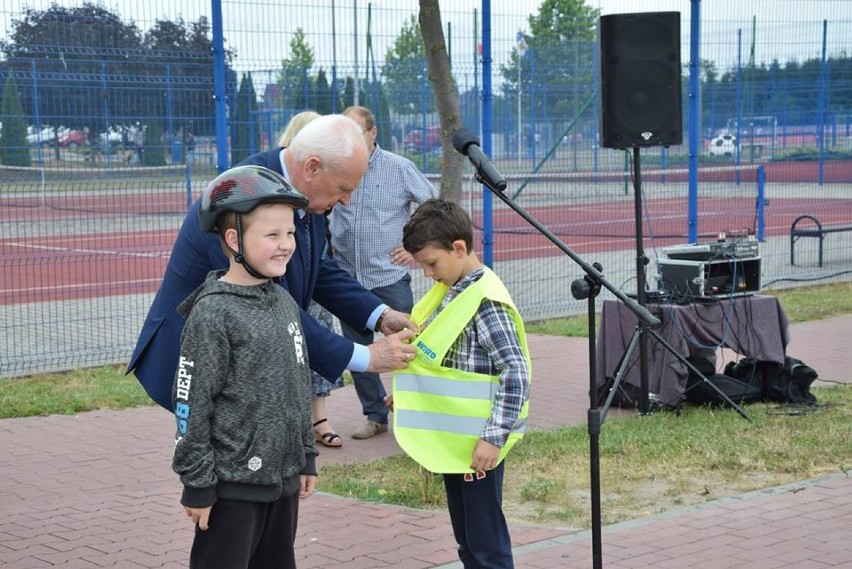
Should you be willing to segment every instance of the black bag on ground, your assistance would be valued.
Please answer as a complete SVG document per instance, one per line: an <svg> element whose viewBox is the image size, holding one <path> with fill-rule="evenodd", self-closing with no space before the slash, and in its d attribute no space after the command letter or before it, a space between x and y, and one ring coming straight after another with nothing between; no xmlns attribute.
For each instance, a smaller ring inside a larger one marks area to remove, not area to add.
<svg viewBox="0 0 852 569"><path fill-rule="evenodd" d="M703 358L689 358L689 362L693 365L707 378L707 382L690 368L687 380L687 387L684 395L687 401L698 404L708 404L713 406L730 407L729 400L739 405L745 403L760 401L763 396L761 382L752 378L738 378L723 374L715 374L715 364Z"/></svg>
<svg viewBox="0 0 852 569"><path fill-rule="evenodd" d="M766 402L789 403L816 403L816 398L810 391L810 386L817 377L817 372L796 358L786 357L784 364L762 361L756 361L750 358L744 358L737 362L730 362L725 369L725 374L741 380L753 379L762 386L762 400Z"/></svg>

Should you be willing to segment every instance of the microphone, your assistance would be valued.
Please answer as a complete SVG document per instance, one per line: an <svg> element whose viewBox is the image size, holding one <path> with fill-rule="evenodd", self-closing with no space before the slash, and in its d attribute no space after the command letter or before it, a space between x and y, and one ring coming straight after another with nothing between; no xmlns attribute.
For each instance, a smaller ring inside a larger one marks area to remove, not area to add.
<svg viewBox="0 0 852 569"><path fill-rule="evenodd" d="M478 138L473 132L463 128L458 130L453 134L452 141L455 150L468 157L470 162L476 169L476 179L482 183L497 191L503 191L507 188L507 183L488 157L481 150Z"/></svg>

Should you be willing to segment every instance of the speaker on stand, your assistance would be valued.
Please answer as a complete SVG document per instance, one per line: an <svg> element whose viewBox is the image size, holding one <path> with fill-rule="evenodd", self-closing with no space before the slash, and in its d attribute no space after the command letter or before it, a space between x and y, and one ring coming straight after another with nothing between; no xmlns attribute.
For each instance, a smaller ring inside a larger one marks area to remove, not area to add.
<svg viewBox="0 0 852 569"><path fill-rule="evenodd" d="M645 307L645 269L648 263L643 246L640 147L677 145L682 143L681 75L680 48L680 12L654 12L646 13L614 14L600 17L598 28L599 52L599 134L602 148L633 149L633 170L636 240L637 302ZM602 546L599 436L601 424L634 348L638 343L641 383L640 410L643 415L649 413L647 338L649 333L666 345L659 335L641 319L616 375L610 395L599 413L597 395L591 388L589 417L592 538L593 568L602 568Z"/></svg>
<svg viewBox="0 0 852 569"><path fill-rule="evenodd" d="M645 307L646 269L648 262L643 245L641 173L640 147L677 145L682 143L680 32L680 12L653 12L644 13L615 14L600 17L598 34L600 53L599 119L601 147L617 149L633 149L633 180L634 184L637 302ZM639 334L640 389L639 410L644 414L649 413L649 400L646 334Z"/></svg>

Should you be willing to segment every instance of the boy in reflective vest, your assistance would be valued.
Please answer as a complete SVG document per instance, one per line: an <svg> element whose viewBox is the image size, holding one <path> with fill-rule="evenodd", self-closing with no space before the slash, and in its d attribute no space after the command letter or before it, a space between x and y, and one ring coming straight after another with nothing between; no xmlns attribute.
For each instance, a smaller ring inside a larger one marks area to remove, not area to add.
<svg viewBox="0 0 852 569"><path fill-rule="evenodd" d="M394 434L402 449L426 469L443 475L449 512L460 559L467 569L513 568L511 542L502 508L503 459L514 444L523 436L527 420L530 383L530 360L523 322L505 286L491 270L483 265L473 251L473 227L467 212L455 203L442 200L430 200L419 206L403 230L403 246L423 268L424 274L437 282L413 308L412 318L420 327L420 335L414 339L416 356L406 369L394 373L393 391L388 400L394 411Z"/></svg>

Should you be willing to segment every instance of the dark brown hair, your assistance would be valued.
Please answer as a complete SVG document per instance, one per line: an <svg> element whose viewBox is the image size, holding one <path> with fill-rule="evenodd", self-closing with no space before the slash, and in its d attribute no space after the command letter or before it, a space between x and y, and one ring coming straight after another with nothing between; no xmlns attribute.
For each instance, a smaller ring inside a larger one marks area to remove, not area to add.
<svg viewBox="0 0 852 569"><path fill-rule="evenodd" d="M473 226L469 215L463 208L454 202L438 199L430 199L419 206L403 229L403 247L413 255L428 245L445 250L451 251L453 242L457 240L464 240L469 253L473 250Z"/></svg>

